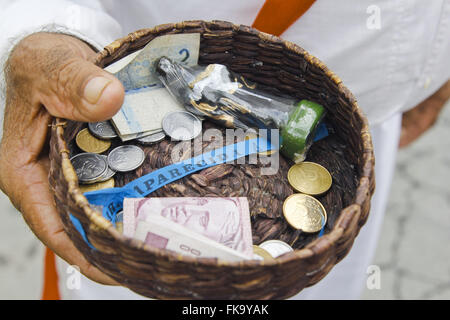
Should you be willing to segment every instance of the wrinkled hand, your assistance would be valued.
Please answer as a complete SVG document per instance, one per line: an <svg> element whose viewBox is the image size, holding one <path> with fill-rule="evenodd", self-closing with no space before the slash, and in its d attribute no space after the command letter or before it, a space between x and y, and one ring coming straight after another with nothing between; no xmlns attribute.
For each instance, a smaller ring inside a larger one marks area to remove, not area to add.
<svg viewBox="0 0 450 320"><path fill-rule="evenodd" d="M14 49L5 65L6 95L3 136L0 147L0 187L9 197L16 208L21 211L26 222L39 239L54 252L72 265L77 265L83 274L95 281L105 284L116 284L113 280L91 265L74 246L65 231L54 204L53 196L49 190L48 173L49 168L48 147L49 124L52 116L87 122L99 121L111 118L121 107L124 96L124 90L120 82L113 76L93 64L95 53L87 44L71 36L47 33L36 33L22 40Z"/></svg>
<svg viewBox="0 0 450 320"><path fill-rule="evenodd" d="M442 87L431 96L412 109L404 113L402 119L402 128L399 146L400 148L405 147L412 143L433 126L446 102L450 97L450 81L447 81Z"/></svg>

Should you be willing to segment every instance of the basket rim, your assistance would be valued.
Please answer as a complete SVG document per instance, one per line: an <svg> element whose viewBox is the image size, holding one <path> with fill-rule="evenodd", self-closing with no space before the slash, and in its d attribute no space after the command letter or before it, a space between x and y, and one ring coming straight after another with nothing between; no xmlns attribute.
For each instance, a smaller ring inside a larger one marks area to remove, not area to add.
<svg viewBox="0 0 450 320"><path fill-rule="evenodd" d="M296 44L273 35L265 33L251 27L220 20L205 21L201 20L189 20L181 22L159 25L152 28L141 29L114 41L97 54L95 62L98 66L104 59L118 51L124 45L135 41L140 38L150 34L157 35L172 30L178 30L183 31L189 28L202 27L206 29L217 24L230 27L233 31L244 30L254 34L264 41L283 45L287 50L295 54L303 56L307 62L323 71L326 76L333 81L352 107L352 111L362 122L362 127L360 131L364 156L361 166L361 174L359 178L353 203L341 210L340 215L333 228L330 232L312 241L305 247L286 254L272 261L258 260L247 260L234 262L220 260L213 258L196 258L171 252L166 250L149 247L139 240L127 237L117 231L112 224L99 213L91 208L88 201L79 188L76 173L70 161L69 150L63 136L66 119L55 118L54 124L56 128L57 144L62 161L61 166L64 178L68 185L68 193L78 207L82 208L91 225L109 233L115 240L142 250L157 256L166 258L170 261L180 261L197 264L203 266L210 266L243 267L274 266L302 259L310 258L315 255L319 255L329 248L330 243L338 242L348 228L357 222L362 226L365 222L359 222L362 205L367 197L371 197L374 191L370 189L370 182L374 182L374 164L375 160L373 150L372 140L367 119L358 105L355 97L343 83L341 79L335 74L320 60ZM323 264L323 268L327 264L328 260Z"/></svg>

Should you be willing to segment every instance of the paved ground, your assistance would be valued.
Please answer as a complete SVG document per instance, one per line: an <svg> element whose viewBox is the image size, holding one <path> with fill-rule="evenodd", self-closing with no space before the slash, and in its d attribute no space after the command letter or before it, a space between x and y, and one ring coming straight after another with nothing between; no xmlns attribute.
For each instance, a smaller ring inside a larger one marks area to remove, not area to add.
<svg viewBox="0 0 450 320"><path fill-rule="evenodd" d="M450 178L450 102L436 126L412 146L401 151L398 156L397 169L392 188L392 195L388 208L374 264L381 268L381 288L377 290L366 290L362 299L450 299L450 189L448 185ZM0 299L38 299L40 295L42 276L43 247L27 227L20 216L4 195L0 193Z"/></svg>
<svg viewBox="0 0 450 320"><path fill-rule="evenodd" d="M397 160L397 166L390 199L374 263L381 268L381 290L367 290L362 297L366 299L450 299L450 185L450 103L448 103L435 127L428 132L411 146L399 152Z"/></svg>

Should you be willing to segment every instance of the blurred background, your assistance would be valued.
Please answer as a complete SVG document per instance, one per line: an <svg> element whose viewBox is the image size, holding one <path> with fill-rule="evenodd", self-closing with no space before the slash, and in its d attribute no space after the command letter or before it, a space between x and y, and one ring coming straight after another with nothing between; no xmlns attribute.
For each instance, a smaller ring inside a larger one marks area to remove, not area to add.
<svg viewBox="0 0 450 320"><path fill-rule="evenodd" d="M365 290L362 299L450 299L450 142L450 101L442 112L435 126L407 148L400 150L398 154L396 171L391 189L391 195L378 245L377 251L373 264L379 266L381 273L381 289ZM39 299L42 285L44 249L5 195L0 192L0 299Z"/></svg>

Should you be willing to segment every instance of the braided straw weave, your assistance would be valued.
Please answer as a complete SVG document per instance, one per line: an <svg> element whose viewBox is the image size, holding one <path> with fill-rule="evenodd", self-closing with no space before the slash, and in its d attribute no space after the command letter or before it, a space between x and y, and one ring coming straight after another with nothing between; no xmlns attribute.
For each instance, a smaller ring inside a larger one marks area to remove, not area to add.
<svg viewBox="0 0 450 320"><path fill-rule="evenodd" d="M87 124L54 118L50 146L51 169L49 177L56 204L66 231L76 246L91 263L121 284L142 295L154 298L170 299L278 299L290 297L323 278L349 251L361 227L367 219L374 187L374 156L368 125L352 94L324 64L301 48L291 43L248 27L221 21L190 21L181 23L161 25L151 29L140 30L114 42L98 54L96 63L103 67L143 47L154 38L161 35L183 33L201 33L200 64L223 63L232 70L257 83L259 88L272 93L281 93L318 102L328 109L327 120L332 126L332 134L327 138L313 144L307 158L325 166L333 175L333 185L329 192L318 198L328 211L328 222L323 236L305 234L288 227L282 215L282 203L293 191L286 178L291 163L281 157L278 173L264 176L259 174L262 164L224 164L204 170L163 187L149 196L246 196L250 204L253 238L255 244L270 239L281 239L296 249L272 261L259 261L225 262L210 258L198 259L147 246L141 241L124 237L99 213L92 209L79 189L76 174L69 159L79 151L73 141L76 133ZM158 144L144 148L146 158L142 167L131 173L117 174L115 178L116 186L121 186L138 177L170 163L169 155L175 145L166 139ZM70 221L69 212L79 219L90 242L96 249L90 248ZM214 125L205 121L203 129ZM114 140L112 148L120 143Z"/></svg>

